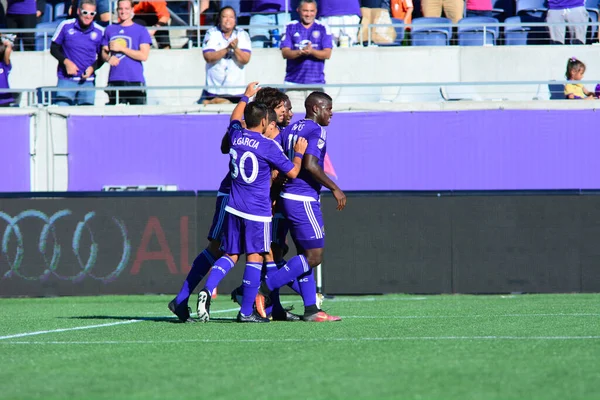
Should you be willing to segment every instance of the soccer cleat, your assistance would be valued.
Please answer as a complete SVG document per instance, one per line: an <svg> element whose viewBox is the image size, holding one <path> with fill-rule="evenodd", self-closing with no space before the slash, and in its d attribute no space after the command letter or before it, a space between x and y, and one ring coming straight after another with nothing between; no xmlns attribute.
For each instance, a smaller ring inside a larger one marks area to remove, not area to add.
<svg viewBox="0 0 600 400"><path fill-rule="evenodd" d="M266 323L270 322L270 320L266 318L264 318L259 315L254 311L251 315L247 316L242 315L241 312L238 313L237 318L237 322L246 323Z"/></svg>
<svg viewBox="0 0 600 400"><path fill-rule="evenodd" d="M241 306L243 299L243 288L244 287L240 286L236 288L231 292L231 297L232 301L236 303Z"/></svg>
<svg viewBox="0 0 600 400"><path fill-rule="evenodd" d="M210 318L210 309L211 295L206 289L202 289L198 294L197 309L197 317L200 321L204 322L208 322Z"/></svg>
<svg viewBox="0 0 600 400"><path fill-rule="evenodd" d="M325 312L321 310L320 311L311 315L305 315L302 317L303 321L310 322L330 322L341 321L341 317L335 316L330 315Z"/></svg>
<svg viewBox="0 0 600 400"><path fill-rule="evenodd" d="M266 309L271 303L269 295L270 291L267 286L265 282L262 282L257 295L255 299L255 304L256 312L263 318L267 317Z"/></svg>
<svg viewBox="0 0 600 400"><path fill-rule="evenodd" d="M280 310L276 311L273 311L271 315L273 321L286 321L291 322L300 321L301 317L288 311L289 310Z"/></svg>
<svg viewBox="0 0 600 400"><path fill-rule="evenodd" d="M179 320L184 323L193 323L198 321L194 319L193 319L190 314L190 308L186 306L185 311L181 306L178 310L177 308L175 299L174 298L168 305L169 310L178 317Z"/></svg>

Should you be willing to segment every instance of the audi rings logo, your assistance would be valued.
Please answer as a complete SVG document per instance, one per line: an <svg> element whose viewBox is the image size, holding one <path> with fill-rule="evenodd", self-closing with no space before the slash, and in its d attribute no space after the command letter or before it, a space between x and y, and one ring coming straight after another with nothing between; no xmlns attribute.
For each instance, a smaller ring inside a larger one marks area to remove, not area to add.
<svg viewBox="0 0 600 400"><path fill-rule="evenodd" d="M92 225L93 220L98 217L94 211L86 213L84 217L72 226L72 237L65 238L65 229L58 230L56 226L59 221L72 214L71 210L63 209L50 216L38 210L26 210L13 217L0 210L0 223L3 219L7 224L3 234L1 247L2 255L8 264L9 270L4 274L3 278L19 277L28 280L46 280L53 276L62 280L69 280L76 283L88 277L107 283L115 280L127 266L131 251L131 247L126 228L122 220L113 216L111 221L120 233L120 239L110 235L109 239L122 242L120 258L116 266L106 274L93 273L99 256L99 246ZM42 275L30 276L33 274L25 272L25 265L23 261L27 257L27 265L35 264L29 258L32 252L39 254L44 262ZM37 231L32 238L32 229L25 229L21 226L29 219L40 220L43 224L38 236ZM111 252L118 253L119 250L113 251L116 246L110 246ZM32 243L37 243L37 249L33 249ZM69 224L72 218L62 221ZM72 252L72 256L67 253Z"/></svg>

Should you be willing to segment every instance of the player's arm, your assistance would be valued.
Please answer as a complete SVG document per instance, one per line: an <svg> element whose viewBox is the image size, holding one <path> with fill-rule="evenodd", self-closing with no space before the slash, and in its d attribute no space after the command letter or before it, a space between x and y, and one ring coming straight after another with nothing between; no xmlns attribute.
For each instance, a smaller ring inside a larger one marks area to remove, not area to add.
<svg viewBox="0 0 600 400"><path fill-rule="evenodd" d="M283 49L282 47L282 57L285 59L296 59L307 55L307 52L304 50L294 50L288 47L284 47Z"/></svg>
<svg viewBox="0 0 600 400"><path fill-rule="evenodd" d="M231 114L230 121L239 120L237 121L242 121L244 112L246 105L249 101L249 98L253 97L260 90L259 83L256 81L250 83L246 88L244 94L242 98L238 103Z"/></svg>
<svg viewBox="0 0 600 400"><path fill-rule="evenodd" d="M312 176L316 181L330 190L335 198L337 202L337 209L341 210L345 207L346 203L346 197L342 190L326 175L324 171L319 164L319 159L313 155L309 154L306 154L303 159L303 166Z"/></svg>
<svg viewBox="0 0 600 400"><path fill-rule="evenodd" d="M137 61L147 61L149 54L150 49L150 45L146 43L140 43L140 50L135 50L122 46L119 50L115 50L111 48L111 50L115 51L119 51L131 58Z"/></svg>
<svg viewBox="0 0 600 400"><path fill-rule="evenodd" d="M294 147L295 157L294 155L293 163L294 167L285 174L289 178L293 179L297 177L302 167L302 162L305 151L308 143L304 137L299 137Z"/></svg>

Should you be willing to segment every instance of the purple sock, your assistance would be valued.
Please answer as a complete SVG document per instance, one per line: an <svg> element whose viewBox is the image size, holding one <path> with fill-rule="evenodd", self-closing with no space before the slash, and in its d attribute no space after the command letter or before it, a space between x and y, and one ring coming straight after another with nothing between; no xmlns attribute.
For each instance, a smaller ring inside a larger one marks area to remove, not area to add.
<svg viewBox="0 0 600 400"><path fill-rule="evenodd" d="M311 306L316 304L316 293L317 295L316 287L316 283L313 270L311 269L310 271L304 274L297 279L300 289L300 293L302 297L305 307Z"/></svg>
<svg viewBox="0 0 600 400"><path fill-rule="evenodd" d="M221 281L234 266L235 264L231 258L226 255L224 255L215 262L211 270L204 287L208 292L212 294L214 290L218 285Z"/></svg>
<svg viewBox="0 0 600 400"><path fill-rule="evenodd" d="M215 261L208 249L206 249L196 257L192 264L191 269L186 278L175 300L177 306L183 304L187 307L188 300L192 292L208 272Z"/></svg>
<svg viewBox="0 0 600 400"><path fill-rule="evenodd" d="M261 280L261 273L262 265L257 263L247 263L244 271L243 280L243 299L240 311L241 315L247 316L251 315L253 311L253 307L260 284Z"/></svg>
<svg viewBox="0 0 600 400"><path fill-rule="evenodd" d="M296 279L297 277L310 270L310 267L306 259L303 255L298 255L289 260L287 264L272 276L269 276L266 280L267 285L270 290L277 289Z"/></svg>
<svg viewBox="0 0 600 400"><path fill-rule="evenodd" d="M300 294L300 288L296 279L292 281L287 283L288 286L297 293ZM287 260L283 259L277 262L277 268L280 269L287 264Z"/></svg>

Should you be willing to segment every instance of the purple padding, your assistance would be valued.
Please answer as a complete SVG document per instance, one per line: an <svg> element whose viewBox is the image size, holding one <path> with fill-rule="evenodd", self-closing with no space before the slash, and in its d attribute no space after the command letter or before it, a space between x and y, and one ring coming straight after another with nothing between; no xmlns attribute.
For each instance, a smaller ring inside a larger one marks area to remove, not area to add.
<svg viewBox="0 0 600 400"><path fill-rule="evenodd" d="M30 191L31 186L30 177L30 140L29 136L30 132L30 115L20 115L18 116L0 116L0 192L21 192Z"/></svg>
<svg viewBox="0 0 600 400"><path fill-rule="evenodd" d="M490 190L515 189L600 189L600 133L596 131L600 114L592 110L491 110L484 111L336 113L327 129L327 149L337 176L337 182L343 190ZM160 116L70 117L68 123L69 143L69 190L100 190L103 185L139 185L174 184L184 190L216 190L228 167L228 156L220 154L220 141L228 125L229 115L189 115L185 116Z"/></svg>

